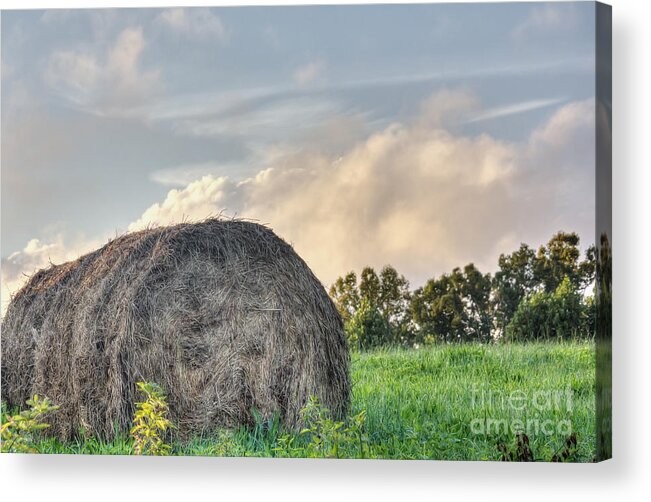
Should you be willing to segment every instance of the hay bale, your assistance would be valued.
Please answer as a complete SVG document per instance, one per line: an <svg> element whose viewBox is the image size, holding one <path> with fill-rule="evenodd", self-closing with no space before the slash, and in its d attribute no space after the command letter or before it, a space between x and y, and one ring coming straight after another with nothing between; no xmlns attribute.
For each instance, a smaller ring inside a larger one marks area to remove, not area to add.
<svg viewBox="0 0 651 502"><path fill-rule="evenodd" d="M41 270L14 296L2 324L2 397L11 405L22 406L34 392L47 396L62 408L51 417L51 433L64 440L77 436L81 428L100 438L111 439L117 430L128 431L133 415L137 381L155 381L167 391L173 422L186 434L253 423L254 408L267 418L277 411L285 427L299 427L300 411L309 395L315 395L339 417L347 411L350 390L349 355L340 315L318 280L292 247L264 226L245 221L212 219L199 223L149 229L125 235L75 261Z"/></svg>

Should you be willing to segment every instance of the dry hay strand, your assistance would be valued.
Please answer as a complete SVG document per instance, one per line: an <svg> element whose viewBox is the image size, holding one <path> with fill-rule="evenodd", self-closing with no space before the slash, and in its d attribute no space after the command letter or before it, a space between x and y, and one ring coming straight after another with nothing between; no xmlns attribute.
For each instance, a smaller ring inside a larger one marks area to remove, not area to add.
<svg viewBox="0 0 651 502"><path fill-rule="evenodd" d="M314 395L338 417L347 413L350 393L350 357L340 315L318 279L290 246L263 225L241 220L210 219L202 222L147 229L120 237L75 261L38 271L13 298L2 324L2 396L10 406L21 406L35 393L47 396L62 408L50 417L50 433L65 441L79 436L80 432L111 440L118 431L128 431L133 415L137 381L158 382L169 396L171 418L182 434L199 434L219 428L253 424L255 409L265 419L277 414L286 428L300 427L300 411L309 396Z"/></svg>

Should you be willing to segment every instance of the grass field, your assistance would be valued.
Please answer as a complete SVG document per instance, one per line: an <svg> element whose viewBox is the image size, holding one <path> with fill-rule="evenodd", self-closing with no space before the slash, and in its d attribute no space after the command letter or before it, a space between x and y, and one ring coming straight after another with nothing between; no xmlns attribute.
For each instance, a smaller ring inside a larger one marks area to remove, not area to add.
<svg viewBox="0 0 651 502"><path fill-rule="evenodd" d="M474 344L435 346L419 350L389 350L353 355L352 375L354 384L351 415L366 409L362 455L368 458L472 460L500 459L497 442L513 443L515 431L525 428L536 460L548 460L562 446L570 430L577 433L578 447L571 461L593 461L595 437L595 354L593 342L572 343L536 343L480 346ZM209 438L200 438L173 445L173 454L187 455L266 456L304 456L305 435L294 437L284 434L273 421L258 424L253 430L224 431ZM131 453L131 442L123 436L108 444L89 439L78 443L62 444L55 440L43 440L38 447L44 453L125 454ZM359 457L361 449L352 441L342 441L338 457Z"/></svg>

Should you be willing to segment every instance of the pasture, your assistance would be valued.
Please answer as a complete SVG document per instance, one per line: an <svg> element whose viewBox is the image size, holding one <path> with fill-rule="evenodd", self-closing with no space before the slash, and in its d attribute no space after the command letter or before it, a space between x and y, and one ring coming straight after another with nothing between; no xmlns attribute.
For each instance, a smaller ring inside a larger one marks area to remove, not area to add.
<svg viewBox="0 0 651 502"><path fill-rule="evenodd" d="M535 460L549 460L564 444L565 439L570 432L576 433L578 445L570 461L590 462L594 459L595 427L595 351L593 342L546 342L542 343L478 345L474 344L436 345L416 350L392 349L353 354L352 365L353 392L350 417L365 411L365 420L358 441L342 438L336 452L339 458L360 458L467 460L500 460L497 443L513 444L516 432L522 430L528 434ZM172 455L246 456L321 456L305 447L306 435L282 431L277 420L260 420L253 428L219 432L208 437L196 437L188 441L172 441ZM128 454L132 452L131 439L125 435L110 443L103 443L91 438L64 444L54 439L44 439L38 444L41 453Z"/></svg>

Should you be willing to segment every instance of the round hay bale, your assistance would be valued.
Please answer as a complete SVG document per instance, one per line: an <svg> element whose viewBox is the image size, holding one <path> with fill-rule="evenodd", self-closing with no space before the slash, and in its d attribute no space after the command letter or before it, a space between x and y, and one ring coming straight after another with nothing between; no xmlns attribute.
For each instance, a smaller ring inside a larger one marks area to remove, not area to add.
<svg viewBox="0 0 651 502"><path fill-rule="evenodd" d="M75 261L38 271L13 298L2 324L2 396L10 406L22 406L35 393L47 396L62 408L49 417L49 432L65 441L83 432L109 440L118 431L128 431L138 397L135 384L139 381L157 381L168 395L171 418L182 434L203 433L217 428L253 424L255 410L266 419L276 413L289 429L299 426L301 409L313 394L338 417L347 412L350 390L350 358L341 318L320 282L292 247L262 225L246 221L209 219L203 222L147 229L120 237Z"/></svg>

